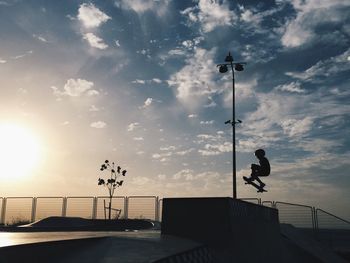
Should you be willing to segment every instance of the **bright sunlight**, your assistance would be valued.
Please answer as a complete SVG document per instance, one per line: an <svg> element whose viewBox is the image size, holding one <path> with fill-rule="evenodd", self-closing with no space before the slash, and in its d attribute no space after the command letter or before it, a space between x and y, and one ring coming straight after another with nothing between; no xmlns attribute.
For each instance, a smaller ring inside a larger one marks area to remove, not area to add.
<svg viewBox="0 0 350 263"><path fill-rule="evenodd" d="M41 155L41 149L39 140L34 135L30 130L15 124L8 124L10 123L2 124L0 122L0 178L7 178L11 179L16 178L27 176L38 166Z"/></svg>

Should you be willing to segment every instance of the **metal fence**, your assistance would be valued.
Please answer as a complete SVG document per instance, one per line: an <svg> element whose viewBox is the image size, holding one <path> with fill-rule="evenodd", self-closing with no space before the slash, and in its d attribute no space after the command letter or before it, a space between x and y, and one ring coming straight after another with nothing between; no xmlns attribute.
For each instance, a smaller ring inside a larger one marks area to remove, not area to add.
<svg viewBox="0 0 350 263"><path fill-rule="evenodd" d="M337 229L350 230L350 222L335 215L321 209L314 207L301 204L290 203L284 202L266 201L262 201L261 204L272 208L278 209L280 223L287 223L299 228L318 230L323 229Z"/></svg>
<svg viewBox="0 0 350 263"><path fill-rule="evenodd" d="M0 197L0 209L1 213L0 220L0 224L11 224L22 221L33 222L51 216L61 216L80 217L92 219L101 219L105 218L104 199L108 203L110 198L106 196L99 196L95 197L89 196L78 196L74 197ZM334 215L321 209L306 205L283 202L267 201L263 201L259 198L242 198L241 200L277 209L279 213L279 219L280 223L287 223L300 228L307 228L316 230L321 229L350 229L350 222ZM161 220L163 200L156 196L117 196L112 198L112 208L122 210L119 218L128 219L148 219L157 221Z"/></svg>
<svg viewBox="0 0 350 263"><path fill-rule="evenodd" d="M6 197L0 198L0 209L1 213L0 220L0 224L12 224L20 222L33 222L50 216L77 217L92 219L101 219L105 218L104 199L108 203L110 198L106 196L91 197L93 196L77 196L75 197ZM129 219L147 219L159 221L161 212L160 207L161 202L157 196L132 196L128 197L122 196L117 196L112 198L112 208L121 210L120 218Z"/></svg>

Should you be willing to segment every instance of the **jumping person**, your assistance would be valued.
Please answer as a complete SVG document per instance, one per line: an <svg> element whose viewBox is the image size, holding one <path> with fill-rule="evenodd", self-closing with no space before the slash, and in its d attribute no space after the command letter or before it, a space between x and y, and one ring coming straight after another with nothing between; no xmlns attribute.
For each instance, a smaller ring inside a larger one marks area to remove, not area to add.
<svg viewBox="0 0 350 263"><path fill-rule="evenodd" d="M251 177L246 180L251 182L255 180L259 182L261 190L265 185L262 181L261 181L259 177L265 177L269 175L271 170L269 161L268 160L265 156L265 152L263 149L259 149L255 151L255 155L259 161L259 165L257 164L251 164Z"/></svg>

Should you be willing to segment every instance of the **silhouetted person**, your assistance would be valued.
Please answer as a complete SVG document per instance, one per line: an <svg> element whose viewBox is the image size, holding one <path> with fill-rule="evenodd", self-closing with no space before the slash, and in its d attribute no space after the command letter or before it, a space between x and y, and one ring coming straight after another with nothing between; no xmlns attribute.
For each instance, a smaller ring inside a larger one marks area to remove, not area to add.
<svg viewBox="0 0 350 263"><path fill-rule="evenodd" d="M263 188L265 185L260 179L259 177L265 177L269 175L271 170L269 161L268 160L265 156L265 152L263 149L259 149L255 151L255 155L259 161L259 165L257 164L251 164L251 177L247 179L250 181L254 181L255 180L259 182L260 186L260 188Z"/></svg>

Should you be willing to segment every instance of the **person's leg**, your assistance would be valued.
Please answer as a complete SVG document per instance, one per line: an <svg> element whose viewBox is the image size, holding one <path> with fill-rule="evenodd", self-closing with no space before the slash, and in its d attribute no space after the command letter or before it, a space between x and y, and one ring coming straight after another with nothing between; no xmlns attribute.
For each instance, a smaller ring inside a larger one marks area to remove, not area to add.
<svg viewBox="0 0 350 263"><path fill-rule="evenodd" d="M260 166L255 164L252 164L251 167L251 175L250 180L252 181L257 179L259 177L257 177L259 169Z"/></svg>
<svg viewBox="0 0 350 263"><path fill-rule="evenodd" d="M257 175L255 179L256 180L259 182L261 188L263 188L265 185L260 179Z"/></svg>

